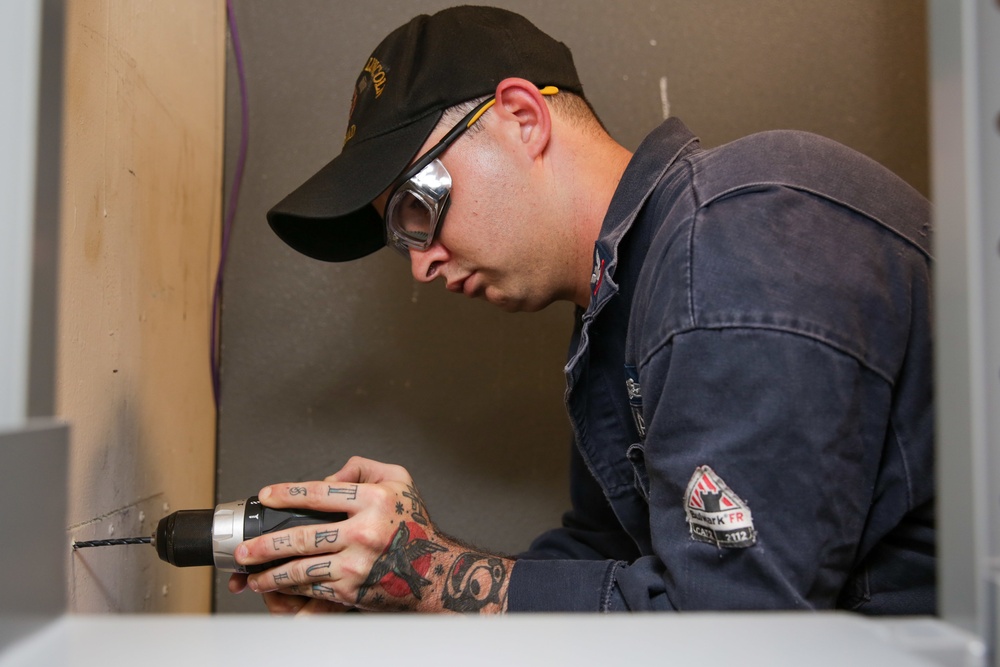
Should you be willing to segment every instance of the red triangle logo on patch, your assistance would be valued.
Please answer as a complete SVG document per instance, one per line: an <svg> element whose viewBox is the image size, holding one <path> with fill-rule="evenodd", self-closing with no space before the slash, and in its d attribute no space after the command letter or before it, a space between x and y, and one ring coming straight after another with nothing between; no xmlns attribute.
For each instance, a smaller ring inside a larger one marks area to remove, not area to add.
<svg viewBox="0 0 1000 667"><path fill-rule="evenodd" d="M693 540L714 545L719 548L743 548L755 545L757 536L753 521L752 514L746 503L707 465L702 465L696 469L689 482L685 496L685 513L691 536Z"/></svg>
<svg viewBox="0 0 1000 667"><path fill-rule="evenodd" d="M689 486L689 491L687 501L689 507L702 511L715 512L722 510L731 509L742 506L742 501L732 495L724 484L716 483L721 481L708 466L701 466L697 471Z"/></svg>

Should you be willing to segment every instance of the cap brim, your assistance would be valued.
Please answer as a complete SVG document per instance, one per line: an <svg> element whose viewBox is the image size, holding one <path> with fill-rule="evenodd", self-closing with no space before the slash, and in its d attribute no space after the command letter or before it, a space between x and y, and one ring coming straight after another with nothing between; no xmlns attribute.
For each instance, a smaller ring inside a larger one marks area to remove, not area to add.
<svg viewBox="0 0 1000 667"><path fill-rule="evenodd" d="M390 186L393 180L405 169L436 125L442 114L438 111L404 127L350 146L267 212L267 220L274 232L293 249L315 259L334 262L348 261L368 255L385 245L384 223L370 203Z"/></svg>

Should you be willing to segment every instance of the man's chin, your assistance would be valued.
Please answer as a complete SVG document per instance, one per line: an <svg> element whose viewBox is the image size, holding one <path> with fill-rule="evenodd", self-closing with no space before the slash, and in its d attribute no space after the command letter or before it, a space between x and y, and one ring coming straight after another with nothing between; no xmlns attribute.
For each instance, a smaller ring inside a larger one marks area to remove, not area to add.
<svg viewBox="0 0 1000 667"><path fill-rule="evenodd" d="M501 291L493 287L487 287L484 291L477 295L477 298L481 298L490 304L498 308L507 312L517 312L521 310L519 302L502 293Z"/></svg>
<svg viewBox="0 0 1000 667"><path fill-rule="evenodd" d="M533 299L529 297L514 297L502 293L492 288L488 288L481 296L489 303L497 307L506 312L514 313L519 312L537 312L545 308L552 302L551 299L547 300Z"/></svg>

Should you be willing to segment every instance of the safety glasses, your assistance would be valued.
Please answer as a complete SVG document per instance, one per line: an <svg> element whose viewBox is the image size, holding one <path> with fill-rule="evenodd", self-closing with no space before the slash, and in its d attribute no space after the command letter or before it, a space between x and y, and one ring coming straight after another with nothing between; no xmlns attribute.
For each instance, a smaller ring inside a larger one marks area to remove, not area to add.
<svg viewBox="0 0 1000 667"><path fill-rule="evenodd" d="M490 98L479 105L458 123L433 147L396 180L391 188L384 215L387 243L407 258L410 250L425 251L433 243L448 208L452 184L451 176L438 157L482 116L496 102L495 98ZM542 95L552 95L558 92L557 88L549 86L539 90Z"/></svg>

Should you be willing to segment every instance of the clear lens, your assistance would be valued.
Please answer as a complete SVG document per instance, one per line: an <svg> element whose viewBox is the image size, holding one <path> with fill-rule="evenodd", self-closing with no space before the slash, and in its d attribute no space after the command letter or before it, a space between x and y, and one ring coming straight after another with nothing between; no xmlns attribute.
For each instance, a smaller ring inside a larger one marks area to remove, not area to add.
<svg viewBox="0 0 1000 667"><path fill-rule="evenodd" d="M433 241L436 228L445 209L452 182L450 175L441 163L436 159L399 186L391 196L386 212L386 218L389 235L389 242L405 255L409 249L426 250Z"/></svg>
<svg viewBox="0 0 1000 667"><path fill-rule="evenodd" d="M432 213L431 208L418 194L412 191L406 190L398 192L393 202L394 206L391 212L391 218L393 225L393 229L399 236L417 243L425 243L430 239Z"/></svg>

